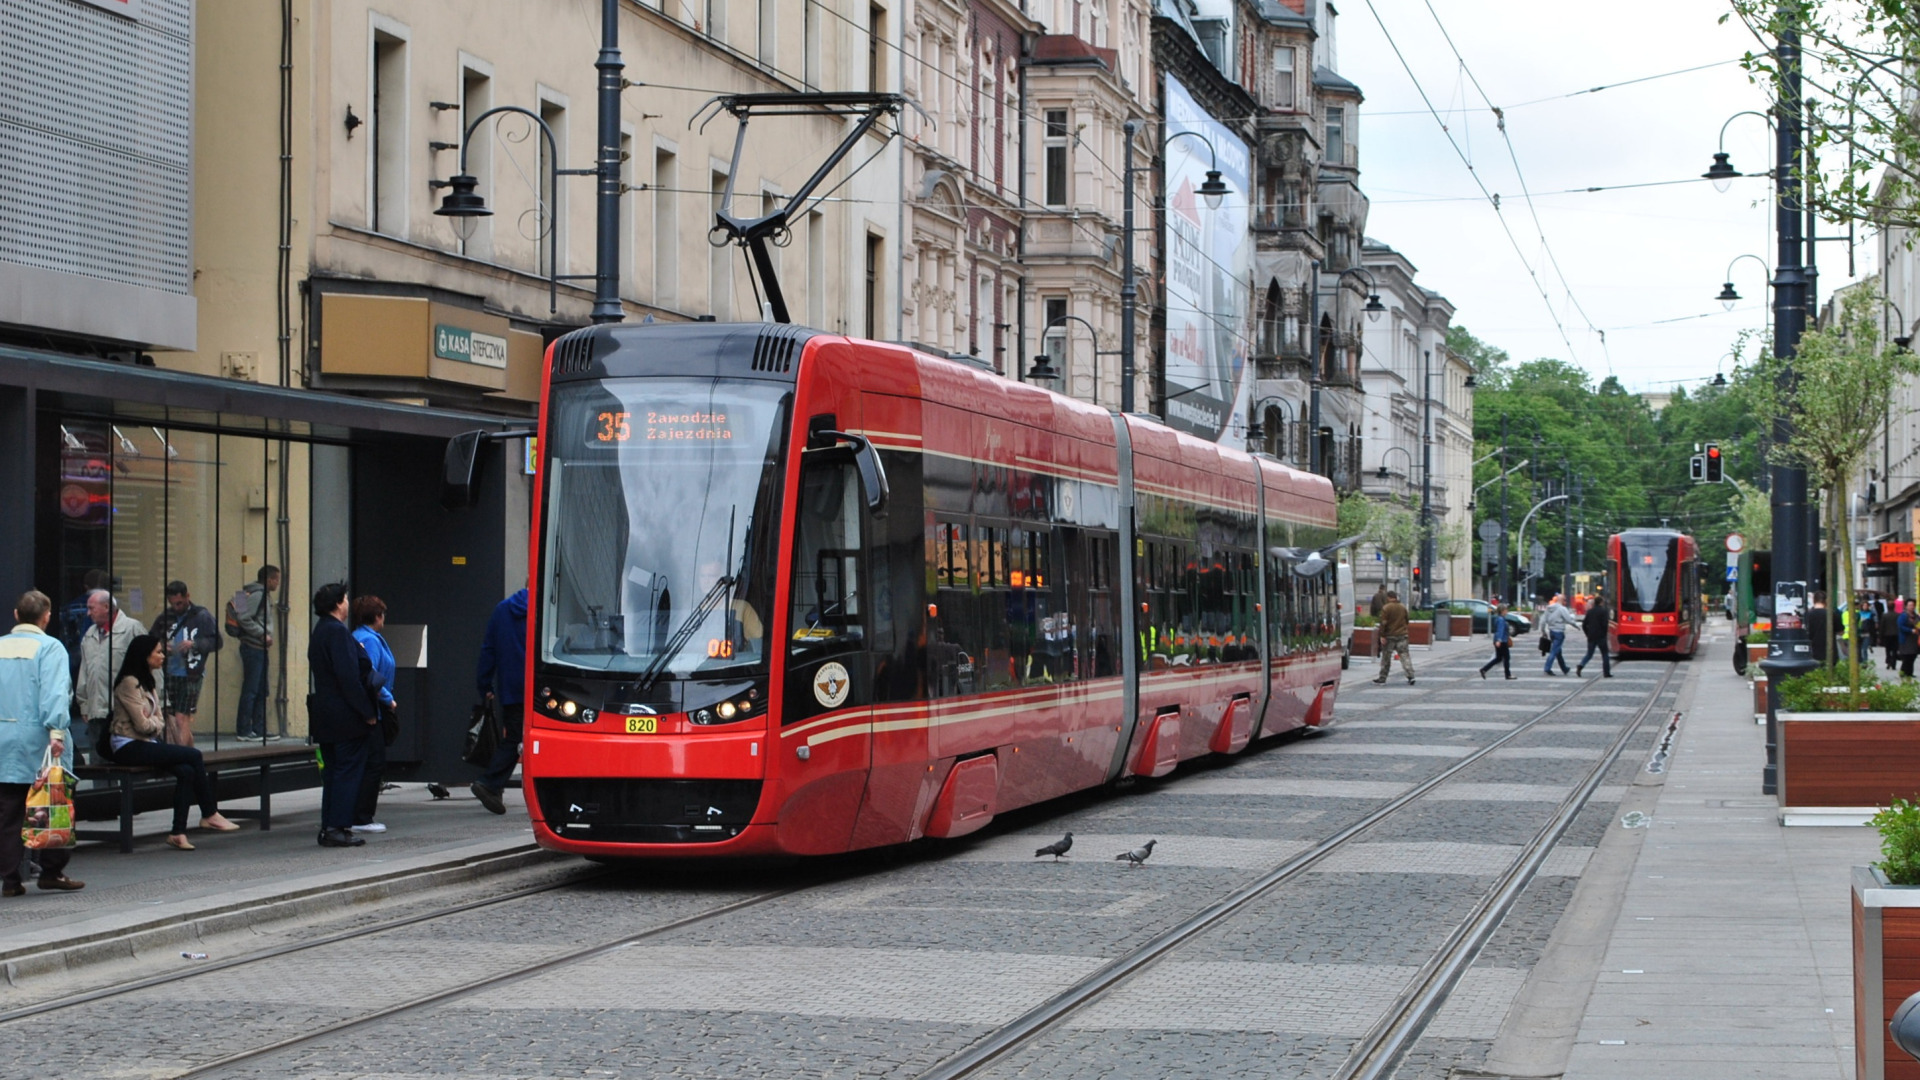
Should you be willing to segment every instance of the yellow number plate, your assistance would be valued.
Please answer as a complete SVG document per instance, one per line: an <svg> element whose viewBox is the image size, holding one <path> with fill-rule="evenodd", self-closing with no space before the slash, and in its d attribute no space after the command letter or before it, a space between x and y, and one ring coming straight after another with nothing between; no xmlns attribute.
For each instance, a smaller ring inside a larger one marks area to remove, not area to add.
<svg viewBox="0 0 1920 1080"><path fill-rule="evenodd" d="M657 730L657 717L651 716L627 716L625 720L625 731L629 734L655 734Z"/></svg>

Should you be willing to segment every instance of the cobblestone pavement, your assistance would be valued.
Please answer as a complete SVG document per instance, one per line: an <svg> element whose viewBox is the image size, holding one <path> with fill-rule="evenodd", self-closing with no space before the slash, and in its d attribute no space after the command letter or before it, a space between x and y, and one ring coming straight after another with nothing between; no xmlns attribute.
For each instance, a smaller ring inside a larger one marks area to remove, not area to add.
<svg viewBox="0 0 1920 1080"><path fill-rule="evenodd" d="M1229 763L1203 763L1165 779L1009 815L981 836L863 860L750 870L645 869L8 1025L20 1075L157 1077L475 979L631 934L775 887L804 889L554 970L240 1064L221 1076L405 1078L457 1074L505 1077L911 1077L1514 727L1581 684L1532 674L1512 684L1473 677L1480 650L1455 647L1421 659L1420 685L1347 686L1332 732L1262 747ZM1616 680L1587 694L1318 866L1272 891L994 1066L997 1077L1326 1077L1579 780L1658 680L1656 665L1623 665ZM1622 795L1651 750L1655 724L1647 723L1426 1032L1400 1074L1434 1078L1482 1062ZM1070 828L1077 836L1072 858L1034 861L1031 850ZM1109 857L1151 836L1160 842L1150 863L1133 871Z"/></svg>

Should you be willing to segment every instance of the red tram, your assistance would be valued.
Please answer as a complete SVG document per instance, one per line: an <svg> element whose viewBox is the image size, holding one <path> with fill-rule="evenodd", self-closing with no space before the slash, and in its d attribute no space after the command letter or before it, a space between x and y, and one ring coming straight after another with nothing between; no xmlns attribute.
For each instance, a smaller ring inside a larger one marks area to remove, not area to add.
<svg viewBox="0 0 1920 1080"><path fill-rule="evenodd" d="M592 856L822 854L974 832L999 813L1132 776L1162 776L1186 758L1241 751L1255 740L1330 718L1341 667L1332 558L1336 502L1328 480L916 351L777 324L689 324L584 328L552 344L541 412L533 535L524 779L536 837L543 846Z"/></svg>
<svg viewBox="0 0 1920 1080"><path fill-rule="evenodd" d="M1617 656L1663 654L1692 657L1704 624L1697 544L1691 535L1663 529L1634 529L1609 536L1606 581L1612 613L1609 624L1609 647Z"/></svg>

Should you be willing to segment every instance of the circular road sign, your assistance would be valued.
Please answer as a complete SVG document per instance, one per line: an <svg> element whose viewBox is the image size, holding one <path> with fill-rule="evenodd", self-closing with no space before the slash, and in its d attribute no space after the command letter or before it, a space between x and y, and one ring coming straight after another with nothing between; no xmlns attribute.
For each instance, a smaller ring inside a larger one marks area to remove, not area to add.
<svg viewBox="0 0 1920 1080"><path fill-rule="evenodd" d="M1738 533L1731 533L1726 537L1725 544L1726 550L1730 553L1738 553L1744 550L1745 544L1744 537Z"/></svg>
<svg viewBox="0 0 1920 1080"><path fill-rule="evenodd" d="M1478 528L1478 534L1485 543L1492 543L1497 542L1503 532L1498 520L1488 519L1483 521Z"/></svg>

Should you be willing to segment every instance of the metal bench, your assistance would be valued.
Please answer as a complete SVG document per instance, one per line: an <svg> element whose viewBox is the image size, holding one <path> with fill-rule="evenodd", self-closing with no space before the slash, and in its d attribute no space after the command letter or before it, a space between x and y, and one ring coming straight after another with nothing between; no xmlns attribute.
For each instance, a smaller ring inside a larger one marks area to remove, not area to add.
<svg viewBox="0 0 1920 1080"><path fill-rule="evenodd" d="M303 744L251 746L207 752L203 756L210 783L217 789L221 769L258 769L259 808L255 810L221 810L228 818L258 818L262 832L271 829L271 799L270 770L277 765L310 761L313 753L312 746ZM75 766L71 771L81 779L114 784L119 794L118 828L113 830L76 828L77 839L109 841L117 839L121 853L130 853L133 848L133 826L136 788L146 781L162 779L169 783L175 782L174 774L151 766L94 763Z"/></svg>

